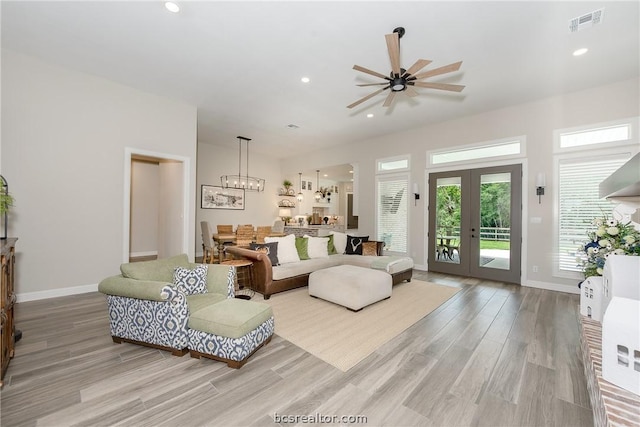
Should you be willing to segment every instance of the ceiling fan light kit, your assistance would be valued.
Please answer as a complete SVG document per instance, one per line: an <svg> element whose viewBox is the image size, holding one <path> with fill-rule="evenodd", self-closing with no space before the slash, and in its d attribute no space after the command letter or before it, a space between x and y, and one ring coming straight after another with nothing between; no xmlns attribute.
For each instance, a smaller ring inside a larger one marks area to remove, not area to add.
<svg viewBox="0 0 640 427"><path fill-rule="evenodd" d="M422 79L452 72L459 70L462 61L417 74L421 70L433 61L419 58L410 68L405 69L400 66L400 39L405 33L404 27L398 27L394 29L392 34L385 35L385 38L392 69L388 76L355 64L353 69L385 80L385 82L379 83L359 84L360 87L369 86L385 86L347 106L347 108L352 108L389 89L389 93L383 104L386 107L390 106L397 92L403 92L410 97L418 96L418 92L414 88L414 86L455 92L461 92L465 86L459 85L440 83L423 82L417 81Z"/></svg>

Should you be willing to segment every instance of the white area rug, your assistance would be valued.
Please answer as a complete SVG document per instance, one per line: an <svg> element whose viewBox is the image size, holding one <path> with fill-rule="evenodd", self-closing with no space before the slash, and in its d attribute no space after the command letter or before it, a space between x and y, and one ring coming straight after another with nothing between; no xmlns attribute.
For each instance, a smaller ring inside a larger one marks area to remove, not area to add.
<svg viewBox="0 0 640 427"><path fill-rule="evenodd" d="M393 286L392 297L369 306L358 312L353 312L341 306L309 296L306 287L272 295L269 300L264 301L272 306L274 313L276 334L341 370L346 372L381 346L421 319L457 293L461 289L415 280Z"/></svg>

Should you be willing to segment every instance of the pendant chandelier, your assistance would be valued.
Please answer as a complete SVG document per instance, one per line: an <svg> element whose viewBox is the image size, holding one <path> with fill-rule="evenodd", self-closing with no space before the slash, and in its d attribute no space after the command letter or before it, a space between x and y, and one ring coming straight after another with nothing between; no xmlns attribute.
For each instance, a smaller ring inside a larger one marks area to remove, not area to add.
<svg viewBox="0 0 640 427"><path fill-rule="evenodd" d="M252 139L241 136L237 137L239 144L239 150L238 173L237 175L221 175L221 186L224 188L232 188L243 189L247 191L258 191L256 192L264 191L265 179L249 176L249 142ZM246 166L245 175L242 175L241 170L242 154L242 143L244 140L246 144Z"/></svg>
<svg viewBox="0 0 640 427"><path fill-rule="evenodd" d="M320 192L319 181L319 170L317 170L317 172L316 191L314 195L315 200L318 201L323 197L322 193Z"/></svg>
<svg viewBox="0 0 640 427"><path fill-rule="evenodd" d="M302 191L302 183L301 185L302 180L301 177L302 173L299 173L299 193L297 194L297 198L298 202L302 202L304 198Z"/></svg>

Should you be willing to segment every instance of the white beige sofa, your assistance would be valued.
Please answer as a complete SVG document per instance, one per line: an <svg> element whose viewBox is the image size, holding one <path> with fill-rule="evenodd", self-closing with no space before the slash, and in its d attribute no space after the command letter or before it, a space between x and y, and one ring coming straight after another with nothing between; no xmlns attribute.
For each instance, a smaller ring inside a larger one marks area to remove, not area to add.
<svg viewBox="0 0 640 427"><path fill-rule="evenodd" d="M413 260L408 257L380 256L336 254L325 257L309 259L273 266L267 255L263 253L245 248L231 246L226 248L227 253L253 261L253 286L255 290L263 295L267 300L272 294L308 285L309 275L315 271L340 265L352 265L361 267L378 269L386 272L392 276L393 286L403 281L410 281L412 276Z"/></svg>

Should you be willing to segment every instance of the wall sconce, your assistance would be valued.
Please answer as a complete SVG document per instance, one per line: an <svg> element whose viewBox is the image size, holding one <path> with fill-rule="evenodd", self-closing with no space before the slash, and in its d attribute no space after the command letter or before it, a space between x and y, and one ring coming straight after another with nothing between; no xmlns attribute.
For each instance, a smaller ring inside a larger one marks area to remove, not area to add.
<svg viewBox="0 0 640 427"><path fill-rule="evenodd" d="M419 200L420 199L419 188L417 183L414 183L413 185L414 201L416 207L417 205L417 200Z"/></svg>
<svg viewBox="0 0 640 427"><path fill-rule="evenodd" d="M546 184L546 178L544 173L538 173L537 177L536 178L536 195L538 196L539 200L539 205L541 202L541 196L544 195L544 191Z"/></svg>

